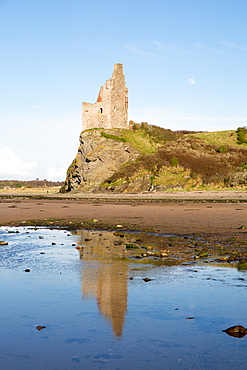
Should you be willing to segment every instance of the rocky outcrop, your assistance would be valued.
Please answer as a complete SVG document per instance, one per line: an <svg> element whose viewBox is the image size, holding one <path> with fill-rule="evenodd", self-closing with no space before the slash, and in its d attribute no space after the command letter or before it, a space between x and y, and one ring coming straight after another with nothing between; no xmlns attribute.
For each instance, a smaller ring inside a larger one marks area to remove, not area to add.
<svg viewBox="0 0 247 370"><path fill-rule="evenodd" d="M91 192L99 188L100 184L104 181L120 168L124 163L129 162L137 158L139 154L137 150L133 148L130 144L123 142L119 136L118 138L119 130L104 130L105 136L102 135L102 130L95 129L83 131L80 136L80 143L76 157L68 169L66 179L60 190L63 193L74 190L86 192Z"/></svg>
<svg viewBox="0 0 247 370"><path fill-rule="evenodd" d="M247 186L247 171L246 169L242 169L235 173L231 173L225 180L225 185L230 187Z"/></svg>

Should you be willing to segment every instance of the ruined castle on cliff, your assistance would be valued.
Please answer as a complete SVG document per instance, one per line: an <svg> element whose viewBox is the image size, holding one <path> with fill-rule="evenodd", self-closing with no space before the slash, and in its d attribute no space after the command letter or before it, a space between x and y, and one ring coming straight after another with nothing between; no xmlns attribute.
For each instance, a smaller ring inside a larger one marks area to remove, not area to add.
<svg viewBox="0 0 247 370"><path fill-rule="evenodd" d="M119 63L114 65L114 70L112 76L100 89L96 103L92 104L84 102L82 104L82 126L83 130L95 128L103 128L107 129L118 128L129 128L128 117L128 90L126 86L125 81L122 64Z"/></svg>

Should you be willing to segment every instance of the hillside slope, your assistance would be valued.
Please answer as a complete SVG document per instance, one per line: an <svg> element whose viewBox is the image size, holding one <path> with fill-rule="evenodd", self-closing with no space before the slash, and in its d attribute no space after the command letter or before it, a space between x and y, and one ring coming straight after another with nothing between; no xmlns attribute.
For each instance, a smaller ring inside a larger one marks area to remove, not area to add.
<svg viewBox="0 0 247 370"><path fill-rule="evenodd" d="M242 187L247 186L247 147L244 142L241 146L237 142L237 135L235 131L226 131L211 133L207 133L180 131L172 131L144 123L133 125L133 130L107 130L95 129L82 132L77 156L67 171L67 177L60 191L65 192L69 191L112 192L128 192L159 191L178 189L188 190L209 185L215 187Z"/></svg>

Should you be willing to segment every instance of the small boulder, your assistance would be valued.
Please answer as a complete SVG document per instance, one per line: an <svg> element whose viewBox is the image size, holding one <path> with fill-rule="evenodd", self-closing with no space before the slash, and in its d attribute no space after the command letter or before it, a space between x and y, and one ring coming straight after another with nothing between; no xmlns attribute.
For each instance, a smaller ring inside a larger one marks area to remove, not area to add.
<svg viewBox="0 0 247 370"><path fill-rule="evenodd" d="M221 331L228 333L227 334L230 336L237 337L235 338L240 338L244 337L247 333L247 329L241 325L235 325L237 326L233 326L228 328L224 330Z"/></svg>
<svg viewBox="0 0 247 370"><path fill-rule="evenodd" d="M143 281L145 282L149 282L153 279L147 278L143 278Z"/></svg>
<svg viewBox="0 0 247 370"><path fill-rule="evenodd" d="M8 242L4 241L0 241L0 246L4 246L8 245Z"/></svg>

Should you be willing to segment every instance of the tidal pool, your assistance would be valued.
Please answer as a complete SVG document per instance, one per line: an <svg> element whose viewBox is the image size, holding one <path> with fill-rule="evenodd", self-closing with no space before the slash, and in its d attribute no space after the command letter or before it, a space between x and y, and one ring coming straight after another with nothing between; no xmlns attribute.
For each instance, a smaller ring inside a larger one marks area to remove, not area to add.
<svg viewBox="0 0 247 370"><path fill-rule="evenodd" d="M28 227L0 227L0 241L5 241L9 244L0 246L0 292L1 296L0 351L0 366L1 370L44 369L224 369L246 369L246 357L247 337L239 338L229 336L221 330L234 325L247 326L247 279L246 272L217 264L212 265L201 262L172 265L163 260L147 262L134 256L135 243L139 234L81 230L73 233L66 230Z"/></svg>

